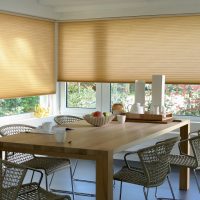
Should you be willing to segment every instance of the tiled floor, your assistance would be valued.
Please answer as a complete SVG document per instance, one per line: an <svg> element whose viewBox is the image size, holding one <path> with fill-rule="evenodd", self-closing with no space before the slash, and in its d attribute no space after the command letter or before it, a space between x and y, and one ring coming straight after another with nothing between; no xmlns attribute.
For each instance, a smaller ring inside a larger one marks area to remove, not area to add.
<svg viewBox="0 0 200 200"><path fill-rule="evenodd" d="M178 184L179 178L178 169L174 168L173 167L170 177L174 192L177 199L188 200L200 200L200 195L197 188L197 187L192 173L191 177L191 186L189 191L180 191L178 188ZM76 173L76 178L82 178L84 179L95 180L95 163L91 161L80 161ZM143 200L144 198L143 194L143 190L141 186L138 186L124 183L123 186L123 191L122 200ZM55 177L52 183L52 187L57 189L64 190L69 190L71 189L70 185L69 170L66 170L66 169L56 173ZM95 184L90 183L76 182L74 184L75 191L78 192L95 193ZM167 182L158 188L158 196L171 198L171 196L169 188ZM114 200L118 200L119 198L119 184L117 181L116 184L113 190L114 196ZM93 197L88 197L75 195L75 200L95 200L95 198ZM149 200L151 200L155 199L154 194L154 189L151 189L150 192L149 196ZM122 166L122 162L115 162L115 170L117 170ZM43 187L44 186L44 182L42 182Z"/></svg>

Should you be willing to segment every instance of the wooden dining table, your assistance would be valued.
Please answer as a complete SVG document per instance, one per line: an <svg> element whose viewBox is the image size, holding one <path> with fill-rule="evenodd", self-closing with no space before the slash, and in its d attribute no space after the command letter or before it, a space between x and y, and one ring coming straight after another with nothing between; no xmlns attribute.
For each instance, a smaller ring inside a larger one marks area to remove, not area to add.
<svg viewBox="0 0 200 200"><path fill-rule="evenodd" d="M107 125L102 127L94 127L83 120L68 125L72 130L67 131L67 137L65 143L57 143L53 134L24 133L0 138L0 152L5 151L20 152L46 155L59 157L76 158L96 161L96 200L113 200L113 155L117 153L156 137L168 133L177 129L180 130L180 135L181 139L186 139L190 130L190 120L177 120L166 124L148 123L127 122L123 124L119 124L118 122L114 121ZM189 189L189 169L185 168L180 168L180 189L186 190ZM183 152L187 154L189 153L189 149L188 144L184 143Z"/></svg>

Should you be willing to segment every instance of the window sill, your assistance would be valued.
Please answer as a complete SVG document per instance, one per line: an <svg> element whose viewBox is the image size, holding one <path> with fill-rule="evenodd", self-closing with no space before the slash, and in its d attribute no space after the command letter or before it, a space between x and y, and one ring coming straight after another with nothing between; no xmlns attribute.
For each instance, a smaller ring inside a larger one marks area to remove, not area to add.
<svg viewBox="0 0 200 200"><path fill-rule="evenodd" d="M25 113L27 114L23 114L8 116L0 117L0 126L2 126L8 124L16 124L14 123L19 124L19 123L23 124L26 124L34 126L38 126L42 124L42 123L48 121L52 121L53 123L53 119L54 117L55 116L51 115L47 117L39 118L34 117L34 114L32 113Z"/></svg>
<svg viewBox="0 0 200 200"><path fill-rule="evenodd" d="M181 115L183 116L179 116L177 115L176 117L176 115L173 117L180 119L188 119L192 122L196 123L200 122L200 117L194 116L185 116Z"/></svg>

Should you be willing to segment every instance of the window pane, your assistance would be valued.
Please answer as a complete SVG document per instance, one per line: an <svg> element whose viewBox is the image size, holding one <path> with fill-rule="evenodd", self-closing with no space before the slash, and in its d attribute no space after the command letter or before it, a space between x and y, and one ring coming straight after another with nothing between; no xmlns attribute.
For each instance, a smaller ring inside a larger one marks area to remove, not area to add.
<svg viewBox="0 0 200 200"><path fill-rule="evenodd" d="M67 107L72 108L96 108L96 83L84 82L69 82L71 83L67 83L67 99Z"/></svg>
<svg viewBox="0 0 200 200"><path fill-rule="evenodd" d="M20 114L31 112L34 112L35 106L35 105L39 104L39 96L34 96L32 97L19 98L11 99L0 99L0 117L5 116Z"/></svg>
<svg viewBox="0 0 200 200"><path fill-rule="evenodd" d="M200 85L180 85L182 84L176 85L168 84L166 88L166 97L165 102L167 110L174 113L174 114L181 115L187 115L200 116Z"/></svg>
<svg viewBox="0 0 200 200"><path fill-rule="evenodd" d="M166 84L165 101L165 106L167 110L167 112L171 112L176 115L185 115L200 116L200 85L194 85L176 84L178 85L172 84ZM111 84L111 105L114 103L122 103L125 105L126 111L129 106L129 110L130 109L129 105L134 103L134 84L123 84L113 83L115 84ZM145 107L147 111L149 111L151 106L152 98L151 93L152 95L152 85L150 84L146 84L145 87Z"/></svg>
<svg viewBox="0 0 200 200"><path fill-rule="evenodd" d="M111 83L111 106L115 103L122 103L127 111L129 108L134 102L135 91L134 90L134 83L128 84L130 83Z"/></svg>
<svg viewBox="0 0 200 200"><path fill-rule="evenodd" d="M196 85L176 84L166 84L165 95L165 103L166 111L172 113L176 115L185 115L196 116L200 116L200 85ZM152 101L151 97L152 85L147 83L145 87L146 91L146 97L145 95L146 101L146 108L150 109L151 101Z"/></svg>

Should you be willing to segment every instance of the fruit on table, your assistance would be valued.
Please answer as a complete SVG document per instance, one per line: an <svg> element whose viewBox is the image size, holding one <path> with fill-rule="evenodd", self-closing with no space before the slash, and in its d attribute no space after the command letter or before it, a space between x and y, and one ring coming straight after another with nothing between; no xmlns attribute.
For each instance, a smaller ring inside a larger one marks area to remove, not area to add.
<svg viewBox="0 0 200 200"><path fill-rule="evenodd" d="M112 114L109 112L103 112L103 115L106 117L110 116Z"/></svg>
<svg viewBox="0 0 200 200"><path fill-rule="evenodd" d="M93 112L92 115L94 117L102 117L103 115L103 113L99 111L95 111L97 112Z"/></svg>

